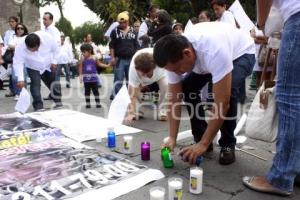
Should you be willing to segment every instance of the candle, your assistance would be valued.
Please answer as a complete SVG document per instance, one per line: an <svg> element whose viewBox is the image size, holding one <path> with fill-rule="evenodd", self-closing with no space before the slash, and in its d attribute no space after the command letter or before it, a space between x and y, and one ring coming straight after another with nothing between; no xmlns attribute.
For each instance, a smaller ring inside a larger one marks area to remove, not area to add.
<svg viewBox="0 0 300 200"><path fill-rule="evenodd" d="M107 139L107 144L108 148L112 148L112 149L116 147L116 136L114 130L114 128L108 128Z"/></svg>
<svg viewBox="0 0 300 200"><path fill-rule="evenodd" d="M154 187L150 189L150 200L164 200L165 194L165 189L162 187Z"/></svg>
<svg viewBox="0 0 300 200"><path fill-rule="evenodd" d="M203 183L203 169L198 167L195 167L190 169L190 185L189 189L190 193L197 194L198 194L202 193Z"/></svg>
<svg viewBox="0 0 300 200"><path fill-rule="evenodd" d="M125 154L129 154L133 153L133 149L132 145L133 147L132 143L133 137L131 136L124 136L123 138L124 142L123 151Z"/></svg>
<svg viewBox="0 0 300 200"><path fill-rule="evenodd" d="M182 200L183 194L183 180L180 178L172 178L168 180L169 199L170 200Z"/></svg>
<svg viewBox="0 0 300 200"><path fill-rule="evenodd" d="M151 160L150 159L150 142L142 142L141 145L141 159L145 161Z"/></svg>

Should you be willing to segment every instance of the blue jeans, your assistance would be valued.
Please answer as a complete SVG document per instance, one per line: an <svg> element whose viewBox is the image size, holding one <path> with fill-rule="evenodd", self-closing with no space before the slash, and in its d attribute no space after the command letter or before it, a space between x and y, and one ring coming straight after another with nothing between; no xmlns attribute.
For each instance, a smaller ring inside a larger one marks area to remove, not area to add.
<svg viewBox="0 0 300 200"><path fill-rule="evenodd" d="M294 180L296 175L300 175L300 56L300 11L298 13L290 17L285 23L282 37L281 46L279 51L277 75L276 98L277 108L279 119L277 142L276 146L277 152L274 157L272 166L267 176L268 181L274 186L282 190L289 192L293 190Z"/></svg>
<svg viewBox="0 0 300 200"><path fill-rule="evenodd" d="M60 77L62 72L62 68L64 68L66 78L67 84L68 85L70 85L70 66L67 64L58 64L58 65L56 73L56 81L60 81Z"/></svg>
<svg viewBox="0 0 300 200"><path fill-rule="evenodd" d="M14 94L19 95L20 95L21 89L20 90L17 86L18 81L18 77L15 75L15 71L16 70L12 69L12 74L11 79L12 83L12 87L11 91L12 90ZM27 71L25 66L23 71L24 75L24 82L26 88L27 85Z"/></svg>
<svg viewBox="0 0 300 200"><path fill-rule="evenodd" d="M112 96L114 97L119 91L121 88L123 84L124 76L127 82L128 82L128 78L129 68L131 60L131 58L124 59L120 58L118 58L116 65L116 67L114 69L114 84Z"/></svg>
<svg viewBox="0 0 300 200"><path fill-rule="evenodd" d="M234 131L236 127L236 123L238 98L240 95L240 89L242 84L245 80L252 72L253 67L255 62L255 58L254 54L245 54L233 61L234 67L232 73L232 84L230 102L230 107L226 116L227 119L224 122L221 128L221 137L219 143L221 147L234 147L236 143L236 139L234 135ZM206 84L210 82L212 78L210 74L197 74L192 72L184 76L182 84L183 85L184 101L187 102L187 107L190 117L192 131L194 138L195 142L199 142L201 139L207 127L207 123L204 119L205 114L203 108L201 104L201 99L199 94L201 90Z"/></svg>
<svg viewBox="0 0 300 200"><path fill-rule="evenodd" d="M41 75L39 71L28 68L27 67L27 72L29 77L30 77L31 82L30 83L30 90L33 100L32 105L33 103L33 108L36 110L41 109L43 108L43 104L41 94L41 79L50 91L51 98L53 99L56 104L57 105L61 105L61 91L60 84L56 84L55 79L55 73L47 71L46 71L42 74Z"/></svg>

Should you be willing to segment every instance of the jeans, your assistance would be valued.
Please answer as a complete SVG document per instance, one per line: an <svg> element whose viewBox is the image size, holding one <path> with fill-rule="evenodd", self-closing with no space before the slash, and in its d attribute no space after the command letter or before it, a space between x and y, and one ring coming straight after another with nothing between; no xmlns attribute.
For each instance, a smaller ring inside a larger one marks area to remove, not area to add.
<svg viewBox="0 0 300 200"><path fill-rule="evenodd" d="M56 81L60 81L60 77L62 72L62 68L64 68L66 78L67 84L68 85L70 86L70 66L67 64L58 64L58 67L56 73Z"/></svg>
<svg viewBox="0 0 300 200"><path fill-rule="evenodd" d="M294 180L296 175L300 175L300 56L300 11L298 13L290 17L285 23L282 37L281 46L279 52L278 61L276 95L277 110L279 116L278 133L276 147L276 153L274 157L272 166L267 176L268 181L274 186L282 190L289 192L293 190Z"/></svg>
<svg viewBox="0 0 300 200"><path fill-rule="evenodd" d="M18 81L18 77L15 75L15 71L13 67L12 69L12 74L11 78L12 84L12 90L14 94L19 95L20 95L21 89L20 90L17 86ZM27 71L25 66L24 68L24 82L26 88L27 85Z"/></svg>
<svg viewBox="0 0 300 200"><path fill-rule="evenodd" d="M47 71L46 71L42 74L41 75L39 71L28 68L27 69L27 73L31 80L30 85L30 90L33 100L33 108L36 110L41 109L43 108L43 104L41 94L41 79L50 91L51 98L53 99L56 104L57 105L61 105L61 89L59 84L55 84L55 73Z"/></svg>
<svg viewBox="0 0 300 200"><path fill-rule="evenodd" d="M233 61L232 82L231 94L230 101L230 106L223 124L221 128L221 137L219 143L221 147L234 147L236 143L236 139L234 135L234 130L236 126L237 107L240 88L243 81L251 74L255 61L255 56L252 54L245 54ZM207 127L207 123L205 120L205 113L203 109L203 105L201 103L201 97L200 92L204 86L212 80L211 74L198 74L191 72L183 77L183 86L184 100L187 105L187 109L189 113L192 130L195 142L199 142L201 139Z"/></svg>
<svg viewBox="0 0 300 200"><path fill-rule="evenodd" d="M127 82L128 82L128 78L129 68L131 60L131 58L124 59L120 58L117 60L116 67L114 69L114 84L112 96L114 97L119 91L121 88L123 84L124 76Z"/></svg>

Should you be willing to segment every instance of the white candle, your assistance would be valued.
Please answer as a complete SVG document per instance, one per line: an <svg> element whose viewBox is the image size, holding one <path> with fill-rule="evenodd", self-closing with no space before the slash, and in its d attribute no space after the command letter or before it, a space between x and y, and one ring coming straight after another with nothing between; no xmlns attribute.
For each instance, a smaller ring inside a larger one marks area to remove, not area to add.
<svg viewBox="0 0 300 200"><path fill-rule="evenodd" d="M133 137L131 136L124 136L123 139L124 143L123 148L123 153L128 154L134 153L133 152L133 143L132 145Z"/></svg>
<svg viewBox="0 0 300 200"><path fill-rule="evenodd" d="M168 180L169 199L170 200L182 200L183 192L183 180L180 178L172 178Z"/></svg>
<svg viewBox="0 0 300 200"><path fill-rule="evenodd" d="M203 183L203 169L198 167L195 167L190 169L190 184L189 189L190 193L197 194L198 194L202 193Z"/></svg>
<svg viewBox="0 0 300 200"><path fill-rule="evenodd" d="M161 187L153 187L155 188L151 188L150 191L150 200L164 200L165 193L165 189Z"/></svg>

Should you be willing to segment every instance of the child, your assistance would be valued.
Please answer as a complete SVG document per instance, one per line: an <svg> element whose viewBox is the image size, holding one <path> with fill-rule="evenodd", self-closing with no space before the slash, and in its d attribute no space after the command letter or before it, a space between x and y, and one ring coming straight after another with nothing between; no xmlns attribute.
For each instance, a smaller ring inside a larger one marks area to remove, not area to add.
<svg viewBox="0 0 300 200"><path fill-rule="evenodd" d="M182 34L183 32L183 25L180 23L175 23L174 25L173 23L172 29L173 33L178 34Z"/></svg>
<svg viewBox="0 0 300 200"><path fill-rule="evenodd" d="M90 101L90 97L91 89L95 97L96 105L97 108L101 108L99 95L98 86L97 67L107 68L109 66L102 63L93 56L93 49L92 45L88 44L84 44L80 47L81 53L82 51L83 58L82 62L79 68L80 81L82 82L83 80L84 84L85 92L86 108L91 108Z"/></svg>

